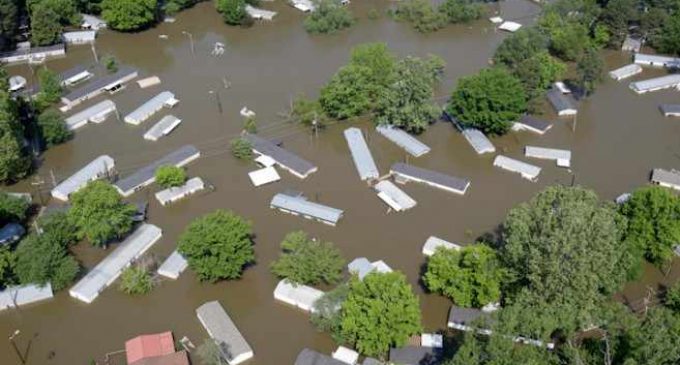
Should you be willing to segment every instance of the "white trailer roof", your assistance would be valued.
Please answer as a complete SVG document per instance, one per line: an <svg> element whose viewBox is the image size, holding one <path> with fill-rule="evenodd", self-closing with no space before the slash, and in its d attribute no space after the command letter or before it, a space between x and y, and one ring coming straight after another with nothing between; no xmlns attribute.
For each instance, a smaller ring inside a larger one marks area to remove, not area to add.
<svg viewBox="0 0 680 365"><path fill-rule="evenodd" d="M422 249L422 253L426 256L432 256L436 252L437 248L442 247L445 249L461 250L462 246L442 239L434 236L430 236L426 241Z"/></svg>
<svg viewBox="0 0 680 365"><path fill-rule="evenodd" d="M254 19L263 20L272 20L277 13L276 12L263 9L254 7L248 4L247 4L245 8L246 12Z"/></svg>
<svg viewBox="0 0 680 365"><path fill-rule="evenodd" d="M210 336L218 345L222 354L230 365L236 365L255 356L252 349L224 309L218 301L212 301L204 304L196 309L196 313L199 320Z"/></svg>
<svg viewBox="0 0 680 365"><path fill-rule="evenodd" d="M155 195L156 199L163 205L166 205L203 190L205 189L205 184L203 180L199 177L195 177L188 180L184 185L176 187L172 187L158 192Z"/></svg>
<svg viewBox="0 0 680 365"><path fill-rule="evenodd" d="M161 229L154 225L148 224L142 224L131 234L112 252L90 271L75 285L70 289L69 294L73 297L86 303L92 303L102 291L117 279L125 268L142 255L156 242L161 238L162 234Z"/></svg>
<svg viewBox="0 0 680 365"><path fill-rule="evenodd" d="M302 197L298 197L280 193L274 196L270 202L270 206L284 211L289 212L325 222L334 225L340 220L344 212L341 210L309 201Z"/></svg>
<svg viewBox="0 0 680 365"><path fill-rule="evenodd" d="M632 76L638 74L642 72L642 67L637 64L629 64L611 71L609 72L609 76L613 79L617 80L621 80Z"/></svg>
<svg viewBox="0 0 680 365"><path fill-rule="evenodd" d="M495 159L493 165L509 171L519 173L523 178L531 180L535 180L538 176L542 168L502 155L498 155Z"/></svg>
<svg viewBox="0 0 680 365"><path fill-rule="evenodd" d="M96 180L103 177L115 167L115 162L109 155L102 155L95 159L73 175L60 183L51 191L51 195L55 198L65 201L69 200L69 196L87 185L91 181Z"/></svg>
<svg viewBox="0 0 680 365"><path fill-rule="evenodd" d="M379 172L372 155L365 141L361 130L353 127L354 128L349 128L344 131L344 135L347 142L356 168L361 180L377 179L379 176Z"/></svg>
<svg viewBox="0 0 680 365"><path fill-rule="evenodd" d="M3 310L15 307L29 304L53 298L53 292L50 282L43 286L32 284L21 286L8 287L1 291L0 292L0 310Z"/></svg>
<svg viewBox="0 0 680 365"><path fill-rule="evenodd" d="M515 32L521 28L522 24L510 21L506 21L501 24L500 24L498 28L505 31L511 32Z"/></svg>
<svg viewBox="0 0 680 365"><path fill-rule="evenodd" d="M172 132L182 121L182 120L172 115L165 116L144 134L144 139L153 141L157 141L159 139L163 136L166 136Z"/></svg>
<svg viewBox="0 0 680 365"><path fill-rule="evenodd" d="M394 210L399 211L407 210L416 206L417 202L391 182L388 180L382 180L373 187L378 191L378 196Z"/></svg>
<svg viewBox="0 0 680 365"><path fill-rule="evenodd" d="M126 116L125 115L124 121L134 125L138 125L166 106L171 107L175 105L178 101L173 93L168 91L163 91Z"/></svg>
<svg viewBox="0 0 680 365"><path fill-rule="evenodd" d="M415 157L422 156L430 151L430 147L429 147L404 131L398 128L391 126L379 126L375 129L383 136L399 146Z"/></svg>
<svg viewBox="0 0 680 365"><path fill-rule="evenodd" d="M186 259L176 250L160 265L157 271L159 275L172 279L176 280L183 271L188 267L188 263Z"/></svg>
<svg viewBox="0 0 680 365"><path fill-rule="evenodd" d="M555 160L558 166L563 167L570 167L571 155L571 151L567 150L530 146L525 146L525 156L528 157L543 159Z"/></svg>
<svg viewBox="0 0 680 365"><path fill-rule="evenodd" d="M314 312L314 303L325 294L323 291L301 284L294 284L285 279L278 283L274 291L274 297L275 299L296 307L307 312Z"/></svg>
<svg viewBox="0 0 680 365"><path fill-rule="evenodd" d="M495 152L495 148L490 140L480 131L476 129L470 128L465 129L461 132L465 138L472 147L473 147L477 154L493 153Z"/></svg>
<svg viewBox="0 0 680 365"><path fill-rule="evenodd" d="M110 100L104 100L65 119L65 123L68 129L72 131L81 127L90 122L100 123L110 114L116 111L116 104Z"/></svg>
<svg viewBox="0 0 680 365"><path fill-rule="evenodd" d="M269 166L271 167L267 167L257 170L253 171L248 174L251 181L255 187L258 187L270 183L278 181L282 178L281 177L273 166Z"/></svg>
<svg viewBox="0 0 680 365"><path fill-rule="evenodd" d="M680 74L671 74L665 76L644 80L631 83L629 86L631 89L638 93L642 93L651 91L660 90L666 88L677 87L680 83Z"/></svg>

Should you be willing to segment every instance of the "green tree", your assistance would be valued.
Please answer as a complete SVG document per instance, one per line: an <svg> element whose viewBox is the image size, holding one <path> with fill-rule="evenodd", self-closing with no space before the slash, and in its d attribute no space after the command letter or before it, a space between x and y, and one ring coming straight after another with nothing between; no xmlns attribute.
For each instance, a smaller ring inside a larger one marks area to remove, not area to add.
<svg viewBox="0 0 680 365"><path fill-rule="evenodd" d="M171 165L164 165L159 167L156 171L155 176L156 183L163 188L177 187L182 185L187 181L187 176L185 170L179 167Z"/></svg>
<svg viewBox="0 0 680 365"><path fill-rule="evenodd" d="M0 224L5 224L11 222L20 222L25 221L30 204L26 199L19 197L13 196L5 192L0 192Z"/></svg>
<svg viewBox="0 0 680 365"><path fill-rule="evenodd" d="M236 138L230 142L230 148L233 156L239 159L248 160L252 158L253 154L252 149L252 145L249 141L244 138Z"/></svg>
<svg viewBox="0 0 680 365"><path fill-rule="evenodd" d="M189 264L200 280L212 282L222 279L239 279L245 266L255 261L252 239L252 224L230 211L218 210L193 221L179 238L178 250L187 260Z"/></svg>
<svg viewBox="0 0 680 365"><path fill-rule="evenodd" d="M593 48L588 48L579 59L576 66L578 86L585 91L586 95L590 95L595 89L597 83L601 81L604 67L604 62L598 51Z"/></svg>
<svg viewBox="0 0 680 365"><path fill-rule="evenodd" d="M68 247L77 242L76 227L70 222L67 212L54 212L49 214L40 216L37 221L37 224L42 234L48 234L51 241L64 247Z"/></svg>
<svg viewBox="0 0 680 365"><path fill-rule="evenodd" d="M426 129L428 125L440 116L442 110L432 100L434 89L444 68L444 61L433 55L427 60L411 57L398 61L395 68L395 81L386 89L384 94L379 100L376 110L377 124L392 124L410 132L419 133Z"/></svg>
<svg viewBox="0 0 680 365"><path fill-rule="evenodd" d="M444 27L448 19L446 14L435 9L429 1L425 0L405 0L399 2L392 13L395 19L399 21L409 22L419 32L426 33L436 31Z"/></svg>
<svg viewBox="0 0 680 365"><path fill-rule="evenodd" d="M519 30L503 40L496 50L493 59L495 63L504 65L514 71L526 60L543 51L547 50L548 45L548 41L547 37L534 27L528 27Z"/></svg>
<svg viewBox="0 0 680 365"><path fill-rule="evenodd" d="M103 18L107 23L107 26L115 30L126 32L140 30L149 27L156 21L157 9L157 0L101 0L101 14Z"/></svg>
<svg viewBox="0 0 680 365"><path fill-rule="evenodd" d="M314 308L311 315L310 320L317 330L321 332L329 332L335 341L342 344L350 342L343 337L342 328L342 317L341 308L349 293L349 284L341 284L332 290L327 292L312 304Z"/></svg>
<svg viewBox="0 0 680 365"><path fill-rule="evenodd" d="M430 291L442 293L453 300L458 306L467 307L480 307L500 300L502 281L504 277L504 271L494 250L482 243L465 247L461 250L445 249L439 249L429 259L427 263L427 270L423 277L423 281Z"/></svg>
<svg viewBox="0 0 680 365"><path fill-rule="evenodd" d="M72 136L72 132L67 127L62 115L56 111L51 109L45 111L38 116L38 124L43 141L49 147L63 143L69 140Z"/></svg>
<svg viewBox="0 0 680 365"><path fill-rule="evenodd" d="M673 285L667 289L667 291L664 302L664 305L673 311L676 315L680 315L680 280Z"/></svg>
<svg viewBox="0 0 680 365"><path fill-rule="evenodd" d="M677 345L680 334L680 316L674 315L671 310L661 307L650 309L644 317L640 325L632 329L626 333L625 339L629 347L625 357L625 364L667 365L676 364L680 361L680 349Z"/></svg>
<svg viewBox="0 0 680 365"><path fill-rule="evenodd" d="M225 23L231 25L243 25L247 23L249 19L249 17L245 9L246 4L246 0L216 0L216 7L217 11L221 14Z"/></svg>
<svg viewBox="0 0 680 365"><path fill-rule="evenodd" d="M46 108L50 105L59 101L63 90L61 84L60 78L58 74L46 68L42 68L38 70L38 78L40 86L40 91L37 100L38 108L41 110Z"/></svg>
<svg viewBox="0 0 680 365"><path fill-rule="evenodd" d="M331 34L349 27L354 23L354 19L350 11L337 0L315 0L315 10L306 17L303 24L306 31L313 34Z"/></svg>
<svg viewBox="0 0 680 365"><path fill-rule="evenodd" d="M202 365L227 365L229 364L223 356L221 351L220 346L216 341L210 338L207 338L197 347L196 352L201 362Z"/></svg>
<svg viewBox="0 0 680 365"><path fill-rule="evenodd" d="M546 51L541 51L529 58L522 61L515 69L513 73L520 80L524 86L528 96L531 98L541 97L550 86L554 82L560 79L566 74L567 68L565 64L554 58Z"/></svg>
<svg viewBox="0 0 680 365"><path fill-rule="evenodd" d="M329 120L318 101L309 99L303 95L299 95L293 100L291 114L291 118L294 122L302 124L306 126L314 126L315 120L317 126L324 126Z"/></svg>
<svg viewBox="0 0 680 365"><path fill-rule="evenodd" d="M59 290L71 284L77 275L80 269L78 263L64 246L53 240L49 234L36 235L32 233L21 241L16 250L16 261L15 272L21 284L35 284L44 285L50 282L54 290Z"/></svg>
<svg viewBox="0 0 680 365"><path fill-rule="evenodd" d="M321 89L319 101L325 113L331 117L338 119L346 119L362 115L370 110L374 105L374 101L372 97L375 93L375 84L371 83L372 70L367 67L353 64L349 64L341 68L333 77L328 84Z"/></svg>
<svg viewBox="0 0 680 365"><path fill-rule="evenodd" d="M278 260L274 261L271 266L271 270L276 276L290 280L294 283L314 285L322 283L329 284L336 284L342 277L342 272L345 262L339 250L330 242L322 242L315 239L310 239L306 233L302 231L295 231L287 234L281 243L282 253Z"/></svg>
<svg viewBox="0 0 680 365"><path fill-rule="evenodd" d="M501 68L482 69L479 74L460 78L457 88L453 92L447 111L456 117L464 127L470 127L479 129L486 134L495 135L501 135L507 132L512 124L527 108L527 98L523 87L520 81L506 70Z"/></svg>
<svg viewBox="0 0 680 365"><path fill-rule="evenodd" d="M118 62L115 57L114 57L110 55L106 55L102 60L102 62L105 66L106 70L110 73L114 73L118 71Z"/></svg>
<svg viewBox="0 0 680 365"><path fill-rule="evenodd" d="M136 211L135 206L123 202L117 190L108 182L99 180L91 182L81 190L71 195L70 199L72 205L68 213L70 221L76 228L76 236L80 239L87 238L91 244L99 246L104 245L111 240L120 238L130 231L133 225L132 217Z"/></svg>
<svg viewBox="0 0 680 365"><path fill-rule="evenodd" d="M0 92L0 182L6 183L15 181L25 176L31 167L31 161L25 154L23 146L23 128L19 120L17 105L6 90L8 90L3 88Z"/></svg>
<svg viewBox="0 0 680 365"><path fill-rule="evenodd" d="M74 25L80 25L82 18L77 8L76 0L27 0L26 3L29 13L33 14L37 8L42 7L49 8L57 14L56 20L63 26Z"/></svg>
<svg viewBox="0 0 680 365"><path fill-rule="evenodd" d="M257 133L257 123L255 117L247 117L244 123L243 130L247 132L252 134Z"/></svg>
<svg viewBox="0 0 680 365"><path fill-rule="evenodd" d="M677 55L680 55L680 13L676 12L671 14L667 21L665 22L658 35L658 40L654 43L659 52Z"/></svg>
<svg viewBox="0 0 680 365"><path fill-rule="evenodd" d="M372 98L380 94L382 90L389 86L393 81L397 60L385 43L366 43L357 46L352 49L350 59L350 64L367 68L368 72L367 76L370 83L376 86Z"/></svg>
<svg viewBox="0 0 680 365"><path fill-rule="evenodd" d="M14 272L15 262L15 257L13 253L7 245L0 245L0 291L6 287L15 283L15 276Z"/></svg>
<svg viewBox="0 0 680 365"><path fill-rule="evenodd" d="M151 275L146 268L139 266L135 266L133 267L129 267L122 272L119 287L120 291L130 295L141 295L149 293L153 288L153 283Z"/></svg>
<svg viewBox="0 0 680 365"><path fill-rule="evenodd" d="M680 198L666 188L655 186L641 187L633 192L630 199L620 207L621 214L628 218L628 225L625 234L625 240L629 247L635 248L637 259L636 267L640 265L640 259L642 255L651 262L657 265L668 264L674 256L673 247L680 242Z"/></svg>
<svg viewBox="0 0 680 365"><path fill-rule="evenodd" d="M459 23L467 23L481 18L484 14L486 10L483 4L475 0L446 0L439 8L438 10L445 15L449 22L454 24Z"/></svg>
<svg viewBox="0 0 680 365"><path fill-rule="evenodd" d="M421 331L421 314L418 299L413 293L403 274L397 272L387 273L372 272L359 281L358 276L353 276L349 283L349 293L341 308L341 333L359 352L368 356L383 356L392 347L399 347L405 345L409 337Z"/></svg>
<svg viewBox="0 0 680 365"><path fill-rule="evenodd" d="M13 42L14 38L17 34L19 23L19 10L14 0L0 0L0 49L10 48L10 46Z"/></svg>
<svg viewBox="0 0 680 365"><path fill-rule="evenodd" d="M610 36L609 39L609 45L616 47L620 47L625 38L628 34L630 24L639 21L640 17L638 10L639 1L633 0L612 0L607 2L602 12L600 21L606 28Z"/></svg>
<svg viewBox="0 0 680 365"><path fill-rule="evenodd" d="M519 303L537 319L554 318L561 328L569 331L592 324L594 311L604 299L620 288L624 281L629 268L628 249L621 243L623 223L612 203L600 201L594 192L580 187L551 186L540 192L528 202L521 204L510 211L503 225L502 250L500 255L509 273L509 284L504 292L507 303Z"/></svg>
<svg viewBox="0 0 680 365"><path fill-rule="evenodd" d="M466 333L461 346L455 354L453 358L445 363L445 365L500 365L504 364L513 365L555 365L560 364L558 357L551 352L539 347L529 345L523 346L519 346L509 337L495 333L490 336L468 333Z"/></svg>
<svg viewBox="0 0 680 365"><path fill-rule="evenodd" d="M54 44L59 42L63 28L59 21L59 15L53 8L38 3L33 9L31 13L31 41L33 45L40 46L45 46Z"/></svg>
<svg viewBox="0 0 680 365"><path fill-rule="evenodd" d="M571 16L566 16L554 11L547 11L539 20L538 25L543 32L549 36L549 46L552 54L566 61L576 61L586 49L592 46L592 42L589 36L589 28L584 23L575 19Z"/></svg>

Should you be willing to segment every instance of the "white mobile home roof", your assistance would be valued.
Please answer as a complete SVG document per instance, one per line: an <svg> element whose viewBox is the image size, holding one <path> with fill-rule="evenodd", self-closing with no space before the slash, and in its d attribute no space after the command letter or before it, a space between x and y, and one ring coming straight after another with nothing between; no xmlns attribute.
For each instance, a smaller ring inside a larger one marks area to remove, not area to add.
<svg viewBox="0 0 680 365"><path fill-rule="evenodd" d="M263 9L254 7L248 4L247 4L245 8L246 12L254 19L263 20L272 20L277 13L276 12Z"/></svg>
<svg viewBox="0 0 680 365"><path fill-rule="evenodd" d="M267 167L257 170L253 171L248 174L251 181L255 187L258 187L270 183L278 181L281 179L278 173L274 167L270 166L271 167Z"/></svg>
<svg viewBox="0 0 680 365"><path fill-rule="evenodd" d="M108 116L116 111L116 104L110 100L104 100L65 119L66 128L72 131L86 125L88 122L99 123L103 122Z"/></svg>
<svg viewBox="0 0 680 365"><path fill-rule="evenodd" d="M82 31L78 31L64 32L62 35L63 41L67 44L77 45L80 44L91 43L95 41L96 37L96 31L86 30Z"/></svg>
<svg viewBox="0 0 680 365"><path fill-rule="evenodd" d="M172 132L182 121L178 118L172 115L165 116L144 134L144 139L153 141L157 141L159 139L163 136L166 136Z"/></svg>
<svg viewBox="0 0 680 365"><path fill-rule="evenodd" d="M53 298L53 291L50 283L48 283L44 286L40 286L35 284L32 284L21 286L8 287L1 291L0 292L0 311L18 306L34 303Z"/></svg>
<svg viewBox="0 0 680 365"><path fill-rule="evenodd" d="M136 172L129 176L116 182L115 186L123 196L127 197L143 187L155 182L155 173L158 168L165 165L169 165L181 167L200 157L200 152L194 145L186 145L142 168Z"/></svg>
<svg viewBox="0 0 680 365"><path fill-rule="evenodd" d="M162 233L161 229L156 226L149 224L142 224L131 234L112 252L105 258L76 284L70 289L69 294L73 297L87 303L94 301L102 291L117 279L124 269L143 254L156 242L161 238Z"/></svg>
<svg viewBox="0 0 680 365"><path fill-rule="evenodd" d="M313 2L309 0L291 0L291 4L297 9L304 12L308 12L313 11L315 10L315 6Z"/></svg>
<svg viewBox="0 0 680 365"><path fill-rule="evenodd" d="M658 55L636 53L634 56L634 62L637 64L653 66L674 68L680 66L680 58Z"/></svg>
<svg viewBox="0 0 680 365"><path fill-rule="evenodd" d="M375 128L379 133L415 157L421 156L429 152L430 148L406 132L398 128L391 126L379 126Z"/></svg>
<svg viewBox="0 0 680 365"><path fill-rule="evenodd" d="M164 107L173 107L178 101L173 93L168 91L163 91L142 105L131 113L124 117L124 121L129 124L138 125L160 110Z"/></svg>
<svg viewBox="0 0 680 365"><path fill-rule="evenodd" d="M462 246L442 239L434 236L430 236L426 241L422 249L422 253L426 256L432 256L436 252L437 248L442 247L448 249L461 250Z"/></svg>
<svg viewBox="0 0 680 365"><path fill-rule="evenodd" d="M658 169L654 169L651 178L651 182L662 186L678 190L680 190L680 172L673 170Z"/></svg>
<svg viewBox="0 0 680 365"><path fill-rule="evenodd" d="M495 148L490 140L480 131L476 129L471 128L467 128L462 131L463 135L468 142L473 148L477 154L494 153L495 152Z"/></svg>
<svg viewBox="0 0 680 365"><path fill-rule="evenodd" d="M401 211L410 209L416 206L417 202L391 182L387 180L382 180L373 187L378 191L378 196L393 209L397 211Z"/></svg>
<svg viewBox="0 0 680 365"><path fill-rule="evenodd" d="M88 68L82 65L78 65L61 73L60 78L62 85L66 86L70 86L74 84L89 78L94 75L88 70Z"/></svg>
<svg viewBox="0 0 680 365"><path fill-rule="evenodd" d="M184 270L188 267L188 263L186 259L176 250L160 265L157 271L159 275L172 279L177 279Z"/></svg>
<svg viewBox="0 0 680 365"><path fill-rule="evenodd" d="M349 128L344 131L344 135L346 139L356 168L359 174L361 180L377 179L379 176L379 172L371 153L365 141L361 130L357 128Z"/></svg>
<svg viewBox="0 0 680 365"><path fill-rule="evenodd" d="M53 189L52 188L51 194L53 197L64 201L68 200L70 195L75 192L86 186L89 182L103 177L115 167L115 162L109 155L103 155L98 157L70 177L63 181Z"/></svg>
<svg viewBox="0 0 680 365"><path fill-rule="evenodd" d="M401 179L424 183L434 187L464 195L470 184L469 180L447 175L437 172L402 163L396 163L391 166L390 173L396 175L397 175L397 183Z"/></svg>
<svg viewBox="0 0 680 365"><path fill-rule="evenodd" d="M552 128L552 124L550 122L527 115L523 115L518 122L515 122L512 127L512 130L517 131L525 130L540 134L542 135Z"/></svg>
<svg viewBox="0 0 680 365"><path fill-rule="evenodd" d="M629 86L632 90L639 94L654 91L670 88L677 87L680 85L680 74L672 74L664 76L640 81L632 82Z"/></svg>
<svg viewBox="0 0 680 365"><path fill-rule="evenodd" d="M660 104L659 108L664 116L680 116L680 104Z"/></svg>
<svg viewBox="0 0 680 365"><path fill-rule="evenodd" d="M212 301L204 304L196 309L196 313L199 320L210 336L218 345L222 354L230 365L236 365L253 357L254 354L252 349L229 316L218 301Z"/></svg>
<svg viewBox="0 0 680 365"><path fill-rule="evenodd" d="M642 72L642 67L637 64L629 64L611 71L610 70L609 75L612 79L621 80L633 76Z"/></svg>
<svg viewBox="0 0 680 365"><path fill-rule="evenodd" d="M155 195L156 199L163 205L166 205L177 201L188 196L196 193L201 191L205 189L205 184L203 180L199 177L195 177L188 180L184 185L176 187L172 187L158 192Z"/></svg>
<svg viewBox="0 0 680 365"><path fill-rule="evenodd" d="M303 197L287 195L288 194L279 193L274 196L270 203L271 207L296 215L300 215L306 218L311 219L318 220L324 223L335 225L339 221L343 214L342 210L337 209L309 201Z"/></svg>
<svg viewBox="0 0 680 365"><path fill-rule="evenodd" d="M559 149L547 148L531 146L525 146L525 156L533 158L555 160L558 166L563 167L570 167L571 155L571 151L567 150Z"/></svg>
<svg viewBox="0 0 680 365"><path fill-rule="evenodd" d="M493 165L509 171L519 173L523 178L531 180L535 180L539 174L542 168L502 155L498 155L495 159Z"/></svg>
<svg viewBox="0 0 680 365"><path fill-rule="evenodd" d="M307 312L314 312L314 303L325 294L323 291L301 284L293 284L286 279L284 279L278 283L274 291L274 297L275 299L296 307Z"/></svg>
<svg viewBox="0 0 680 365"><path fill-rule="evenodd" d="M275 160L278 165L294 174L296 176L300 178L305 178L312 173L316 172L318 168L313 164L286 150L278 146L273 142L253 134L245 134L243 138L247 140L252 144L252 148L255 153L268 156Z"/></svg>

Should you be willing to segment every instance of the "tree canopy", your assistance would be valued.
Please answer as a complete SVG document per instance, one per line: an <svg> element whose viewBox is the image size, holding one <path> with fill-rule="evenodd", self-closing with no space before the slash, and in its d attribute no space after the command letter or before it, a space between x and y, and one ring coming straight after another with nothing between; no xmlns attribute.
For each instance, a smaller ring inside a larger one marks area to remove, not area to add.
<svg viewBox="0 0 680 365"><path fill-rule="evenodd" d="M354 23L354 19L350 11L338 0L315 0L315 10L306 17L303 24L306 31L313 34L328 34L336 32L349 27Z"/></svg>
<svg viewBox="0 0 680 365"><path fill-rule="evenodd" d="M0 290L2 290L6 287L15 283L15 256L8 245L0 245Z"/></svg>
<svg viewBox="0 0 680 365"><path fill-rule="evenodd" d="M99 180L91 182L85 187L70 196L70 200L72 205L68 213L70 221L76 228L76 236L80 239L86 238L94 245L101 246L113 239L121 238L130 231L133 225L132 217L136 211L135 206L123 202L118 192L109 182Z"/></svg>
<svg viewBox="0 0 680 365"><path fill-rule="evenodd" d="M31 166L31 161L26 155L23 146L23 127L19 120L19 115L16 103L11 97L7 89L0 89L0 182L6 183L15 181L25 176L28 172ZM7 80L1 80L0 84L4 84Z"/></svg>
<svg viewBox="0 0 680 365"><path fill-rule="evenodd" d="M223 279L239 279L245 266L255 261L255 257L252 239L253 234L251 223L230 211L218 210L212 213L203 216L193 221L179 238L178 251L187 259L189 266L196 274L200 280L213 282Z"/></svg>
<svg viewBox="0 0 680 365"><path fill-rule="evenodd" d="M464 77L459 80L457 88L453 92L447 110L451 115L455 116L464 127L476 128L489 135L501 135L507 132L511 126L527 108L527 99L525 91L520 81L503 68L494 67L489 69L483 69L476 75Z"/></svg>
<svg viewBox="0 0 680 365"><path fill-rule="evenodd" d="M180 167L172 166L174 165L163 165L157 169L155 175L156 183L160 186L164 188L177 187L183 185L187 179L186 171Z"/></svg>
<svg viewBox="0 0 680 365"><path fill-rule="evenodd" d="M494 249L482 244L477 244L464 247L462 250L446 249L441 248L436 250L435 254L428 259L426 271L422 279L430 291L442 293L453 300L460 307L475 307L479 308L490 303L499 302L501 294L501 286L504 273Z"/></svg>
<svg viewBox="0 0 680 365"><path fill-rule="evenodd" d="M55 110L50 109L45 111L38 116L37 122L43 142L49 147L63 143L69 140L72 136L72 132L67 127L61 114Z"/></svg>
<svg viewBox="0 0 680 365"><path fill-rule="evenodd" d="M30 207L30 203L26 199L11 195L5 192L0 192L0 224L5 224L11 222L22 222L26 218L28 209Z"/></svg>
<svg viewBox="0 0 680 365"><path fill-rule="evenodd" d="M593 48L589 48L581 55L576 65L577 77L577 85L584 91L586 95L590 95L595 90L597 83L601 82L604 66L604 62L598 51Z"/></svg>
<svg viewBox="0 0 680 365"><path fill-rule="evenodd" d="M101 14L103 18L107 23L107 26L115 30L128 32L129 31L134 31L146 28L150 26L156 21L157 11L157 0L101 0Z"/></svg>
<svg viewBox="0 0 680 365"><path fill-rule="evenodd" d="M245 9L246 4L246 0L215 0L216 7L217 11L221 14L225 23L231 25L242 25L247 24L250 18Z"/></svg>
<svg viewBox="0 0 680 365"><path fill-rule="evenodd" d="M53 239L49 233L45 233L40 235L34 234L29 235L21 241L17 248L15 253L16 257L15 272L21 284L35 284L44 285L50 282L54 290L59 290L67 286L72 283L79 271L79 264L69 252L67 248L60 243Z"/></svg>
<svg viewBox="0 0 680 365"><path fill-rule="evenodd" d="M132 266L124 270L121 275L119 287L120 291L130 295L141 295L149 293L153 288L153 283L151 275L145 267L137 266Z"/></svg>
<svg viewBox="0 0 680 365"><path fill-rule="evenodd" d="M252 149L252 145L249 141L244 138L236 138L230 142L230 147L232 155L237 158L247 160L251 159L253 155Z"/></svg>
<svg viewBox="0 0 680 365"><path fill-rule="evenodd" d="M336 284L342 277L342 272L345 262L339 250L330 242L322 242L315 239L310 239L306 233L302 231L294 231L286 235L281 244L282 252L281 256L275 261L271 265L272 272L279 277L287 279L295 283L314 285L322 283L329 284Z"/></svg>
<svg viewBox="0 0 680 365"><path fill-rule="evenodd" d="M341 332L344 338L361 353L370 356L384 356L391 346L397 347L405 345L409 337L421 331L421 314L417 296L412 291L403 274L397 272L387 273L372 272L360 280L354 275L349 283L349 292L341 308Z"/></svg>

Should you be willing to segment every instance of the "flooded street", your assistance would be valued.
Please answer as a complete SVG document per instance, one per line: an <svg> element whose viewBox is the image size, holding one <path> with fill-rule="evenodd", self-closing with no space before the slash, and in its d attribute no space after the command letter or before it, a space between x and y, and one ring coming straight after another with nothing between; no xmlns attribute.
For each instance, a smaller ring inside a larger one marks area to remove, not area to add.
<svg viewBox="0 0 680 365"><path fill-rule="evenodd" d="M399 56L437 54L448 63L437 101L445 102L457 79L484 67L505 34L496 33L487 20L423 35L385 16L370 21L365 14L372 8L386 9L389 1L354 2L349 6L359 19L354 27L333 36L309 36L301 25L303 14L280 1L262 5L279 12L274 21L245 29L224 26L211 1L179 14L176 21L138 34L101 33L95 46L99 55L112 54L121 62L140 69L140 78L157 74L163 84L143 90L133 83L112 98L123 116L164 89L175 93L181 104L136 127L111 118L101 124L91 124L77 131L72 141L47 151L36 178L44 180L43 197L49 198L51 170L61 181L102 153L114 157L119 174L123 177L184 144L194 144L203 156L188 166L188 175L203 178L216 189L164 208L152 196L159 189L153 185L130 198L150 200L148 221L163 229L163 238L149 251L163 260L175 249L178 236L193 218L220 208L232 210L254 222L257 264L247 269L241 280L201 285L189 269L176 281L163 281L148 296L132 297L118 292L116 282L89 306L69 297L68 290L60 291L52 301L0 313L0 334L9 334L20 328L19 347L30 345L29 364L84 364L124 347L124 341L140 334L172 330L177 340L186 335L198 346L207 335L195 316L195 309L206 301L219 300L255 351L251 365L292 364L299 351L306 346L327 354L335 348L330 336L317 333L309 322L307 314L273 300L273 291L278 280L269 272L269 265L280 253L279 243L287 232L300 229L337 245L348 261L360 256L383 261L406 274L420 297L425 330L445 329L449 299L424 293L417 280L424 261L420 248L430 234L455 242L467 243L496 228L511 207L525 200L547 185L577 183L593 189L606 200L647 183L652 168L680 168L680 121L662 116L657 105L677 101L679 93L670 90L636 96L628 87L629 80L617 82L607 78L592 98L581 103L575 131L571 119L557 119L548 108L545 117L555 121L552 129L543 136L517 132L492 140L501 153L544 167L536 184L492 166L493 155L478 156L449 123L437 123L418 138L433 149L427 156L407 159L412 164L472 180L465 197L411 183L402 188L419 203L415 208L403 213L392 213L358 177L342 131L351 125L337 122L315 136L280 117L296 94L312 96L348 58L351 48L360 43L383 41ZM243 120L238 111L245 106L256 112L260 136L283 139L285 147L316 164L320 170L303 181L281 170L282 181L255 189L246 174L256 166L232 158L228 142L241 131ZM336 228L270 210L271 196L288 188L302 191L311 199L346 211ZM371 122L355 124L363 129L382 175L393 163L407 160L404 152L374 131ZM523 149L526 144L572 150L572 172L555 166L554 162L525 159ZM622 296L632 302L647 293L647 285L668 282L680 275L677 259L668 276L649 266L643 281L628 286ZM528 25L540 8L527 0L511 0L495 5L503 17ZM163 116L171 113L184 121L172 134L156 142L145 141L141 135ZM48 62L49 67L61 72L75 65L95 62L89 46L70 47L67 58ZM110 252L80 244L74 251L88 269ZM0 341L0 364L19 363L8 341ZM629 56L615 51L607 54L607 71L630 62ZM34 192L33 176L9 190ZM226 43L226 53L219 58L209 55L215 42ZM9 67L9 74L29 75L28 65ZM663 71L647 69L634 80L660 75ZM193 36L195 55L192 51L188 34ZM102 101L101 97L76 109ZM225 77L232 87L224 89Z"/></svg>

